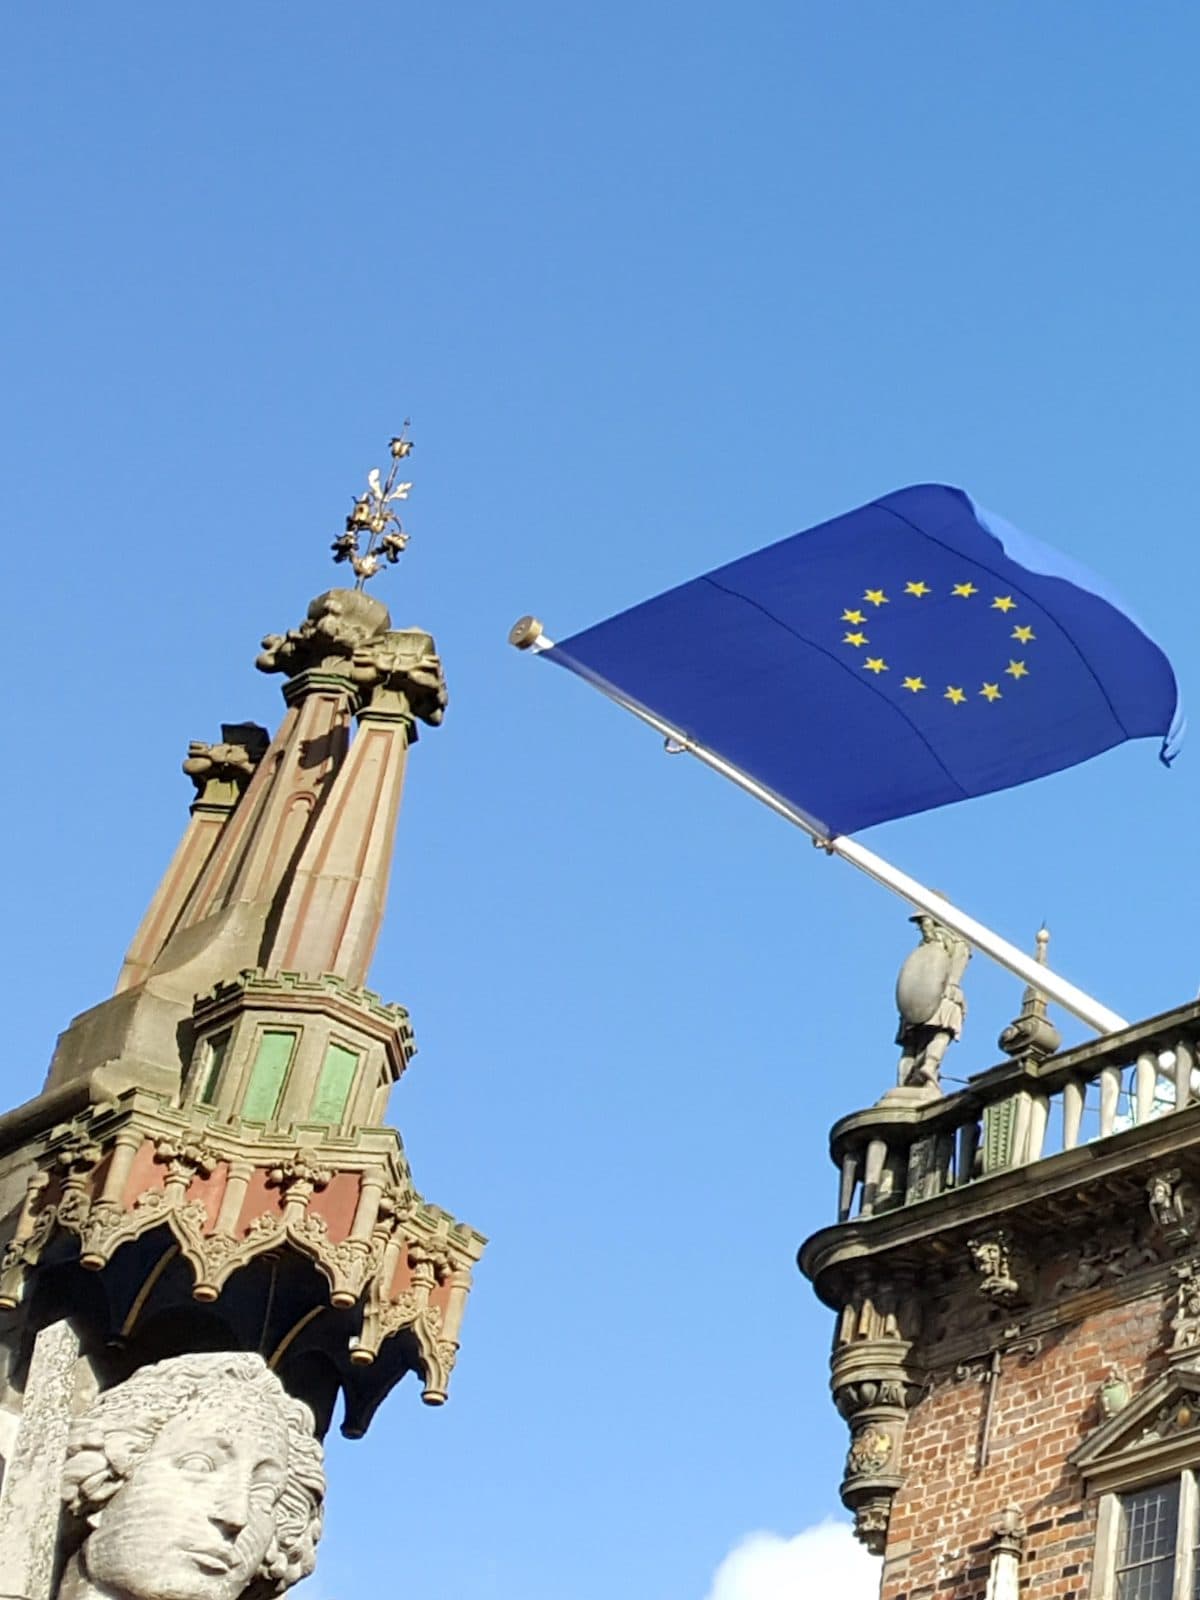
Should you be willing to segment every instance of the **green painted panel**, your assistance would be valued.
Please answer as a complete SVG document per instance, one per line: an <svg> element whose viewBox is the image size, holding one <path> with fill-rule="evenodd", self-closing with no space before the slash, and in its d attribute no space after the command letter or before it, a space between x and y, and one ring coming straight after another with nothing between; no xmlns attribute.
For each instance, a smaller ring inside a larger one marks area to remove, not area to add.
<svg viewBox="0 0 1200 1600"><path fill-rule="evenodd" d="M269 1121L277 1112L284 1082L296 1043L296 1035L289 1031L266 1030L261 1036L242 1110L242 1116L249 1121Z"/></svg>
<svg viewBox="0 0 1200 1600"><path fill-rule="evenodd" d="M311 1114L311 1120L333 1124L341 1122L359 1060L358 1054L335 1042L328 1046Z"/></svg>
<svg viewBox="0 0 1200 1600"><path fill-rule="evenodd" d="M215 1102L220 1076L227 1053L231 1035L227 1031L209 1040L207 1047L206 1060L204 1065L202 1087L197 1098L201 1104L210 1105Z"/></svg>

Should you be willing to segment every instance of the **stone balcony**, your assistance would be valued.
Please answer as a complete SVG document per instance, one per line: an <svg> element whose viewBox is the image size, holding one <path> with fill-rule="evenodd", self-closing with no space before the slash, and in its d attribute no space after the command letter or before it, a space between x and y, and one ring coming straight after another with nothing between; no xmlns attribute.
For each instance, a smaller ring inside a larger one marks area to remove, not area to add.
<svg viewBox="0 0 1200 1600"><path fill-rule="evenodd" d="M840 1174L837 1223L814 1234L800 1250L800 1266L829 1305L844 1305L846 1271L884 1256L900 1258L910 1271L955 1249L953 1238L1011 1218L1020 1231L1059 1230L1086 1216L1098 1203L1135 1199L1144 1210L1147 1185L1153 1174L1178 1167L1183 1178L1200 1174L1200 1002L1195 1002L1046 1058L1010 1060L972 1077L961 1091L914 1104L894 1092L872 1108L843 1117L831 1131L830 1150Z"/></svg>

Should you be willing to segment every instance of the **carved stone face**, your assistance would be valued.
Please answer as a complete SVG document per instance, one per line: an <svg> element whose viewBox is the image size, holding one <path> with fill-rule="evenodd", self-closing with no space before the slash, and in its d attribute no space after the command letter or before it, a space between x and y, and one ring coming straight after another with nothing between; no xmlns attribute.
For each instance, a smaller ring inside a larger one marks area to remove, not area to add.
<svg viewBox="0 0 1200 1600"><path fill-rule="evenodd" d="M168 1422L104 1510L82 1553L89 1581L116 1600L236 1600L258 1571L275 1532L276 1507L285 1483L288 1454L287 1424L275 1408L245 1405L245 1396L231 1386L206 1395L195 1407Z"/></svg>

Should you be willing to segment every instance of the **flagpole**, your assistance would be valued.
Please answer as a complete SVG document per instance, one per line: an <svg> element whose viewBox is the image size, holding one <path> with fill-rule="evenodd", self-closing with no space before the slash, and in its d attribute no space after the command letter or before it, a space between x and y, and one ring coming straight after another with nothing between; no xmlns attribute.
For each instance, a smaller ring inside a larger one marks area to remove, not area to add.
<svg viewBox="0 0 1200 1600"><path fill-rule="evenodd" d="M674 751L686 751L807 834L823 851L837 856L964 938L967 942L1102 1035L1119 1032L1130 1024L1117 1014L931 890L898 869L851 836L826 837L799 809L677 728L585 670L580 674L618 705L662 735ZM555 647L536 618L523 616L510 631L509 642L519 650L540 654Z"/></svg>

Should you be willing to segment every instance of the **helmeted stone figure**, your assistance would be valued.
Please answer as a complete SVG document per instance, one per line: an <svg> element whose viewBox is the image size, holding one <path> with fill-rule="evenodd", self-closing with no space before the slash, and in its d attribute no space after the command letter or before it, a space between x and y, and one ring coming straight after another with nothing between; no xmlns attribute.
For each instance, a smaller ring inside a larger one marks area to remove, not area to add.
<svg viewBox="0 0 1200 1600"><path fill-rule="evenodd" d="M967 1007L960 983L972 953L967 942L926 913L910 918L921 929L921 943L906 958L897 980L896 996L900 1019L896 1040L902 1051L898 1069L899 1086L938 1088L941 1063L950 1042L960 1036Z"/></svg>
<svg viewBox="0 0 1200 1600"><path fill-rule="evenodd" d="M63 1500L84 1537L67 1561L57 1600L261 1600L280 1594L313 1571L325 1485L322 1452L308 1407L292 1398L258 1355L220 1352L178 1356L146 1367L101 1396L71 1429L63 1486Z"/></svg>

